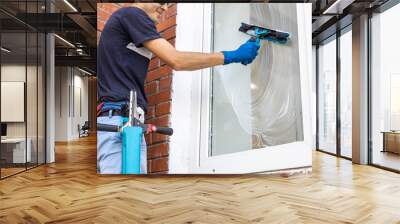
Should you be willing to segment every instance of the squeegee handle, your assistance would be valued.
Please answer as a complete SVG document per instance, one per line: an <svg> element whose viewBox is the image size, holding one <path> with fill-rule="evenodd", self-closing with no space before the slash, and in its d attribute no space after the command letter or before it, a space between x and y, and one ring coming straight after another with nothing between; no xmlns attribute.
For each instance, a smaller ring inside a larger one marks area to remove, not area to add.
<svg viewBox="0 0 400 224"><path fill-rule="evenodd" d="M158 127L157 125L155 132L161 134L171 136L173 133L173 129L168 127Z"/></svg>
<svg viewBox="0 0 400 224"><path fill-rule="evenodd" d="M258 37L253 36L249 39L252 41L256 42L257 46L260 46L260 38Z"/></svg>
<svg viewBox="0 0 400 224"><path fill-rule="evenodd" d="M145 131L146 129L148 134L149 133L153 132L165 135L167 135L171 136L173 133L173 129L168 127L164 127L156 126L152 124L143 124L142 127Z"/></svg>
<svg viewBox="0 0 400 224"><path fill-rule="evenodd" d="M115 132L119 132L120 131L120 127L116 125L103 124L99 123L97 125L97 131Z"/></svg>

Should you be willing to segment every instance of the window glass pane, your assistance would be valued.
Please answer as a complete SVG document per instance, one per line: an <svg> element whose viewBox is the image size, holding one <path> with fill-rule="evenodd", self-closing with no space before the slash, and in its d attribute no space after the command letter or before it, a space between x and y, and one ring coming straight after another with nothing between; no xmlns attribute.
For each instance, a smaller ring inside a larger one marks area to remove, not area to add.
<svg viewBox="0 0 400 224"><path fill-rule="evenodd" d="M398 27L398 21L400 21L400 4L399 4L382 13L374 15L372 19L372 58L372 78L371 82L372 88L372 113L372 163L393 169L400 170L400 113L399 109L400 95L400 66L398 54L400 51L400 44L397 37L399 36L399 30L392 27Z"/></svg>
<svg viewBox="0 0 400 224"><path fill-rule="evenodd" d="M26 97L27 109L27 139L31 151L30 156L30 160L27 164L29 168L37 165L37 76L38 70L37 66L38 60L38 52L37 45L38 37L36 32L28 32L27 34L28 42L27 40L28 46L27 45L28 51L27 60L28 58L27 67L27 79L26 83L27 93Z"/></svg>
<svg viewBox="0 0 400 224"><path fill-rule="evenodd" d="M351 158L352 156L352 34L351 30L341 35L340 40L340 70L341 68L340 77L340 108L341 112L340 116L341 124L341 155Z"/></svg>
<svg viewBox="0 0 400 224"><path fill-rule="evenodd" d="M42 164L45 163L45 56L46 58L45 49L45 36L43 33L39 33L38 38L39 38L38 43L38 75L37 79L38 85L38 106L37 104L38 110L38 141L37 145L38 149L38 164Z"/></svg>
<svg viewBox="0 0 400 224"><path fill-rule="evenodd" d="M319 64L318 79L318 93L319 91L318 97L319 131L318 144L319 142L319 149L332 153L336 153L336 38L335 39L323 45L320 45L318 49Z"/></svg>
<svg viewBox="0 0 400 224"><path fill-rule="evenodd" d="M214 51L233 50L249 39L247 35L240 33L237 29L242 22L275 29L284 29L292 35L289 45L281 45L261 40L261 46L258 57L251 65L232 64L213 68L212 74L211 133L211 156L219 155L284 144L303 140L303 130L301 110L301 102L299 56L299 51L297 39L298 35L296 4L215 4L214 11Z"/></svg>

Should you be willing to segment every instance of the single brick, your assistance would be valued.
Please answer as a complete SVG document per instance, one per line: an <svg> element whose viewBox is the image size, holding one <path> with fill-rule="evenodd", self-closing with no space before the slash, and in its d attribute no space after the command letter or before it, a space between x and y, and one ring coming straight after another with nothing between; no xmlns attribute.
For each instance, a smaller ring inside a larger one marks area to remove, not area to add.
<svg viewBox="0 0 400 224"><path fill-rule="evenodd" d="M158 92L158 81L151 81L146 83L144 88L146 95L149 95L154 94Z"/></svg>
<svg viewBox="0 0 400 224"><path fill-rule="evenodd" d="M102 32L104 28L105 24L103 21L98 21L97 24L97 31L98 31Z"/></svg>
<svg viewBox="0 0 400 224"><path fill-rule="evenodd" d="M163 135L155 133L153 135L152 133L152 138L151 140L153 144L158 143L164 142L168 141L168 137L167 135Z"/></svg>
<svg viewBox="0 0 400 224"><path fill-rule="evenodd" d="M168 115L166 116L160 117L156 117L154 121L154 125L159 126L169 126L169 117Z"/></svg>
<svg viewBox="0 0 400 224"><path fill-rule="evenodd" d="M160 60L160 66L165 66L166 64L164 61Z"/></svg>
<svg viewBox="0 0 400 224"><path fill-rule="evenodd" d="M175 46L175 37L172 39L168 40L169 43L170 41L171 45Z"/></svg>
<svg viewBox="0 0 400 224"><path fill-rule="evenodd" d="M171 16L176 16L177 14L177 4L173 4L172 6L168 8L168 9L165 13L166 18L173 17Z"/></svg>
<svg viewBox="0 0 400 224"><path fill-rule="evenodd" d="M160 67L160 59L156 57L155 57L152 59L151 60L148 67L148 71L151 71L159 67Z"/></svg>
<svg viewBox="0 0 400 224"><path fill-rule="evenodd" d="M105 21L113 14L107 10L103 8L99 8L101 9L97 10L97 20Z"/></svg>
<svg viewBox="0 0 400 224"><path fill-rule="evenodd" d="M148 105L150 106L155 105L159 103L166 102L170 100L171 100L171 94L170 90L166 90L159 93L155 94L152 95L147 97L148 101Z"/></svg>
<svg viewBox="0 0 400 224"><path fill-rule="evenodd" d="M155 106L148 106L146 116L145 114L146 122L151 119L155 117Z"/></svg>
<svg viewBox="0 0 400 224"><path fill-rule="evenodd" d="M148 159L147 162L147 172L148 174L152 173L151 168L151 160Z"/></svg>
<svg viewBox="0 0 400 224"><path fill-rule="evenodd" d="M148 72L146 80L147 82L152 81L157 79L161 79L159 78L167 76L171 74L172 74L172 69L168 66L163 66L156 69L149 72Z"/></svg>
<svg viewBox="0 0 400 224"><path fill-rule="evenodd" d="M156 106L155 115L157 116L159 116L163 115L168 114L170 113L171 103L169 102L164 102L166 103L161 103L157 105Z"/></svg>
<svg viewBox="0 0 400 224"><path fill-rule="evenodd" d="M152 138L153 138L152 134L153 135L152 133L148 134L143 135L145 136L145 140L147 145L152 145L153 143Z"/></svg>
<svg viewBox="0 0 400 224"><path fill-rule="evenodd" d="M159 158L151 160L151 170L152 172L156 172L167 171L168 169L168 158L164 157L163 158Z"/></svg>
<svg viewBox="0 0 400 224"><path fill-rule="evenodd" d="M132 3L116 3L119 5L123 7L128 7L132 5Z"/></svg>
<svg viewBox="0 0 400 224"><path fill-rule="evenodd" d="M171 27L176 25L176 17L171 17L162 22L158 24L157 23L157 28L158 32L161 32Z"/></svg>
<svg viewBox="0 0 400 224"><path fill-rule="evenodd" d="M171 88L172 80L172 76L169 76L169 77L161 79L159 82L159 91L161 91L165 89L169 89Z"/></svg>
<svg viewBox="0 0 400 224"><path fill-rule="evenodd" d="M103 11L108 13L111 14L117 10L121 8L121 6L117 4L101 3L99 4L104 4L102 8Z"/></svg>
<svg viewBox="0 0 400 224"><path fill-rule="evenodd" d="M169 147L168 143L162 143L160 144L152 145L148 147L148 159L152 159L162 157L168 156L169 152Z"/></svg>
<svg viewBox="0 0 400 224"><path fill-rule="evenodd" d="M170 28L161 33L163 37L167 40L174 38L175 38L176 34L176 26L174 26Z"/></svg>

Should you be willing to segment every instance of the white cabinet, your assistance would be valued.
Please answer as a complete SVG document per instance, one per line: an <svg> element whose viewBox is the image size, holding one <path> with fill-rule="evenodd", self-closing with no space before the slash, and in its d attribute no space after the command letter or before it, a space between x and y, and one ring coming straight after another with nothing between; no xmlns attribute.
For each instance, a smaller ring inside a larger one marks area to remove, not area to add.
<svg viewBox="0 0 400 224"><path fill-rule="evenodd" d="M31 159L32 155L31 150L32 142L30 138L29 137L25 143L25 138L8 138L6 139L2 139L1 142L2 145L7 145L7 147L12 147L12 162L15 163L20 163L31 162ZM25 152L25 147L27 141L27 147Z"/></svg>

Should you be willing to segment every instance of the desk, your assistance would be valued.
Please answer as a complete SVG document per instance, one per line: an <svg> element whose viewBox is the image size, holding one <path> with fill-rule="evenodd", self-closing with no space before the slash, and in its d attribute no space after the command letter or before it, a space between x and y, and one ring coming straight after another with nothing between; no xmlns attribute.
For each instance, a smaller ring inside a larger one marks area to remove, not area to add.
<svg viewBox="0 0 400 224"><path fill-rule="evenodd" d="M2 152L1 153L2 159L3 159L8 163L20 163L31 162L31 145L32 143L30 138L27 138L27 143L26 152L25 149L25 138L8 138L4 139L1 139L1 147Z"/></svg>
<svg viewBox="0 0 400 224"><path fill-rule="evenodd" d="M383 151L381 152L390 152L398 154L400 154L400 131L387 131L383 132L380 133L383 133Z"/></svg>

